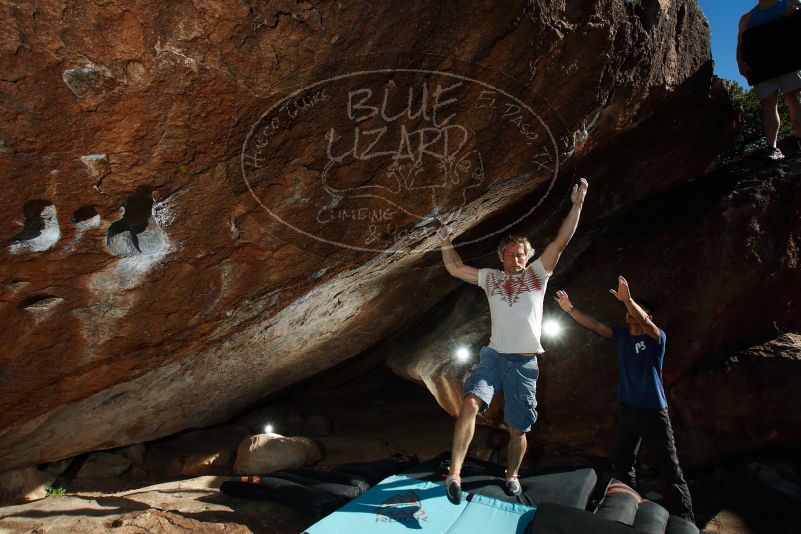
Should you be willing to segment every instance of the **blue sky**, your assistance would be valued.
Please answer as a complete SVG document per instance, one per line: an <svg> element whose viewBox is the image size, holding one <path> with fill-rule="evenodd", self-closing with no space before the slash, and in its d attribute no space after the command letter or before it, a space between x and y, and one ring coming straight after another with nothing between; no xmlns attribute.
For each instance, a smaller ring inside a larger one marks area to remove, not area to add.
<svg viewBox="0 0 801 534"><path fill-rule="evenodd" d="M710 24L712 41L712 51L715 62L715 72L719 77L734 80L744 87L748 87L746 80L739 74L736 61L736 47L738 27L738 23L741 16L758 4L757 0L699 0L700 5Z"/></svg>

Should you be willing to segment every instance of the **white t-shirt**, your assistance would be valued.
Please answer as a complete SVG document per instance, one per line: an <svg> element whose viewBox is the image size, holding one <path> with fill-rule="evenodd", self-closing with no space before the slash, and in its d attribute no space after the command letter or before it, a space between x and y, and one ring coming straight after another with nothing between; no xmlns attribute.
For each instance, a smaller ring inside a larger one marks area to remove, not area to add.
<svg viewBox="0 0 801 534"><path fill-rule="evenodd" d="M545 351L540 343L543 303L547 282L550 275L545 270L540 257L518 275L507 275L502 271L495 269L478 269L478 285L484 289L489 301L491 316L491 337L489 347L500 353L541 353Z"/></svg>

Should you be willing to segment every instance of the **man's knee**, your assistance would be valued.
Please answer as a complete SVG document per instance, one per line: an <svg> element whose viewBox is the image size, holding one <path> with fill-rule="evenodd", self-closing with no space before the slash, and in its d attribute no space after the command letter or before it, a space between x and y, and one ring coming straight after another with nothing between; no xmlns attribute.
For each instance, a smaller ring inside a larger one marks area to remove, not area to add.
<svg viewBox="0 0 801 534"><path fill-rule="evenodd" d="M510 437L519 439L521 437L525 436L526 432L516 429L512 427L509 427L508 429L510 436Z"/></svg>

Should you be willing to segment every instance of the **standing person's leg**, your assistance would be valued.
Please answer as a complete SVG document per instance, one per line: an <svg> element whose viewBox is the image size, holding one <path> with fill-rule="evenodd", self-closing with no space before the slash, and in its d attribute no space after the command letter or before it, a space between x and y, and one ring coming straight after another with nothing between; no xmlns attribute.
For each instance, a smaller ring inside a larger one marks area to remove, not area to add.
<svg viewBox="0 0 801 534"><path fill-rule="evenodd" d="M778 134L780 126L780 117L778 111L778 89L764 97L760 98L760 103L762 114L763 129L766 139L769 148L776 148L777 144Z"/></svg>
<svg viewBox="0 0 801 534"><path fill-rule="evenodd" d="M795 143L794 150L798 151L801 150L801 90L796 90L785 93L785 100L788 106L788 110L795 133Z"/></svg>
<svg viewBox="0 0 801 534"><path fill-rule="evenodd" d="M641 441L638 418L637 408L622 403L621 412L616 431L613 458L615 478L631 487L636 489L636 473L635 464Z"/></svg>
<svg viewBox="0 0 801 534"><path fill-rule="evenodd" d="M657 465L666 487L666 502L668 510L689 520L695 522L690 492L679 463L671 424L667 409L649 411L643 422L643 438L648 448L655 454Z"/></svg>

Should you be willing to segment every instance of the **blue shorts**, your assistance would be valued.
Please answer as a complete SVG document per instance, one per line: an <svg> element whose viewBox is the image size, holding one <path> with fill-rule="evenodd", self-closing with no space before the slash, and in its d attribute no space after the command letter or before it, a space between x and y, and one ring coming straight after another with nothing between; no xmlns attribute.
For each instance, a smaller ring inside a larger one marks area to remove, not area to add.
<svg viewBox="0 0 801 534"><path fill-rule="evenodd" d="M474 365L465 382L463 390L465 396L472 394L483 401L481 412L485 411L490 403L495 392L504 391L504 420L510 427L527 433L537 419L536 404L536 383L539 373L537 356L514 354L502 354L489 347L482 347L479 356L479 362Z"/></svg>

